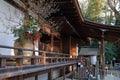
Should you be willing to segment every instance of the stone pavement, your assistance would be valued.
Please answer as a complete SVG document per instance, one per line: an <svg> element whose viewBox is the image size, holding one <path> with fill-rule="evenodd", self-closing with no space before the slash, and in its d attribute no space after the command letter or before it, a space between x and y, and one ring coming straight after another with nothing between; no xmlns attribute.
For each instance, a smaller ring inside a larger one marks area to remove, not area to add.
<svg viewBox="0 0 120 80"><path fill-rule="evenodd" d="M105 80L120 80L120 78L117 77L111 74L107 74L104 79Z"/></svg>

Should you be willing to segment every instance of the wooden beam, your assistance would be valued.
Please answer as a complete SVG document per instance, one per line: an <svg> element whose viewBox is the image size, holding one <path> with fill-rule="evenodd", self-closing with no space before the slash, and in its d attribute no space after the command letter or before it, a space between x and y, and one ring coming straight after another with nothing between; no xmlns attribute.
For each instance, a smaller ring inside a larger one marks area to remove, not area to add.
<svg viewBox="0 0 120 80"><path fill-rule="evenodd" d="M38 75L36 75L35 78L35 80L38 80Z"/></svg>
<svg viewBox="0 0 120 80"><path fill-rule="evenodd" d="M80 37L80 35L70 23L66 18L64 18L67 23L67 25L68 23L71 28L72 28L73 32L75 32L78 37Z"/></svg>
<svg viewBox="0 0 120 80"><path fill-rule="evenodd" d="M54 48L54 35L55 34L51 33L51 52L53 52Z"/></svg>
<svg viewBox="0 0 120 80"><path fill-rule="evenodd" d="M74 79L75 74L74 65L72 65L72 80Z"/></svg>
<svg viewBox="0 0 120 80"><path fill-rule="evenodd" d="M16 8L24 12L26 11L25 8L27 6L23 5L25 6L20 6L19 2L17 3L16 1L12 0L3 0L7 2ZM21 0L16 0L19 1Z"/></svg>
<svg viewBox="0 0 120 80"><path fill-rule="evenodd" d="M84 22L84 19L81 13L82 13L78 4L78 1L76 0L72 0L76 9L77 9L77 12L79 15L80 20Z"/></svg>
<svg viewBox="0 0 120 80"><path fill-rule="evenodd" d="M23 64L23 58L17 58L16 61L16 66L22 66ZM18 56L23 55L23 50L19 49L18 50L17 56L18 54Z"/></svg>
<svg viewBox="0 0 120 80"><path fill-rule="evenodd" d="M66 73L66 67L63 67L63 80L65 80L65 74L66 76L65 71Z"/></svg>
<svg viewBox="0 0 120 80"><path fill-rule="evenodd" d="M50 69L50 71L48 73L48 80L52 80L52 69Z"/></svg>

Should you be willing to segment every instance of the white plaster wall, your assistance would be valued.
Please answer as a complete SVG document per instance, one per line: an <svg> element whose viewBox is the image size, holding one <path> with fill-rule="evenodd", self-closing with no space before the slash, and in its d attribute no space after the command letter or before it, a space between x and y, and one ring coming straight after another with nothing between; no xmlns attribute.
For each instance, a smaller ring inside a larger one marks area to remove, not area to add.
<svg viewBox="0 0 120 80"><path fill-rule="evenodd" d="M16 39L11 32L11 28L16 27L22 26L21 25L23 17L23 15L22 11L19 10L14 7L3 0L0 0L0 45L14 46L14 40ZM13 52L13 50L6 49L0 48L0 54L9 55L14 55Z"/></svg>
<svg viewBox="0 0 120 80"><path fill-rule="evenodd" d="M97 60L97 56L91 56L91 63L92 65L96 65Z"/></svg>

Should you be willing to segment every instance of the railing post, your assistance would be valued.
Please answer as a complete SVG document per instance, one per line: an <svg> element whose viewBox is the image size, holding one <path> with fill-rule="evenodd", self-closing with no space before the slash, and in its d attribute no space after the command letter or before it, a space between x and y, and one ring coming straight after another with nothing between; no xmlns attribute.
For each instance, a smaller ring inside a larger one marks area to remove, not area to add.
<svg viewBox="0 0 120 80"><path fill-rule="evenodd" d="M31 63L32 65L36 64L36 58L34 57L32 58L31 59Z"/></svg>
<svg viewBox="0 0 120 80"><path fill-rule="evenodd" d="M38 80L38 75L36 75L35 78L35 80Z"/></svg>
<svg viewBox="0 0 120 80"><path fill-rule="evenodd" d="M74 65L72 65L72 80L74 79L74 75L75 73L74 69Z"/></svg>
<svg viewBox="0 0 120 80"><path fill-rule="evenodd" d="M48 80L52 80L52 69L50 69L50 71L48 73Z"/></svg>
<svg viewBox="0 0 120 80"><path fill-rule="evenodd" d="M22 66L23 64L23 58L17 58L16 61L16 66ZM22 49L18 49L18 51L17 55L19 55L23 56L23 53Z"/></svg>
<svg viewBox="0 0 120 80"><path fill-rule="evenodd" d="M16 61L16 66L22 66L23 64L23 58L17 58ZM23 50L22 49L18 49L18 51L17 55L19 56L23 56ZM24 80L23 77L23 75L21 75L17 77L17 80Z"/></svg>
<svg viewBox="0 0 120 80"><path fill-rule="evenodd" d="M4 58L0 58L0 68L2 68L6 67L6 59Z"/></svg>
<svg viewBox="0 0 120 80"><path fill-rule="evenodd" d="M54 62L53 61L52 57L51 59L50 57L50 63Z"/></svg>
<svg viewBox="0 0 120 80"><path fill-rule="evenodd" d="M18 76L17 80L24 80L23 75L19 76Z"/></svg>
<svg viewBox="0 0 120 80"><path fill-rule="evenodd" d="M63 80L65 80L65 73L66 69L67 68L63 67Z"/></svg>
<svg viewBox="0 0 120 80"><path fill-rule="evenodd" d="M42 62L40 63L45 64L46 64L46 53L44 51L42 54Z"/></svg>
<svg viewBox="0 0 120 80"><path fill-rule="evenodd" d="M58 58L54 58L57 60L54 61L58 62Z"/></svg>

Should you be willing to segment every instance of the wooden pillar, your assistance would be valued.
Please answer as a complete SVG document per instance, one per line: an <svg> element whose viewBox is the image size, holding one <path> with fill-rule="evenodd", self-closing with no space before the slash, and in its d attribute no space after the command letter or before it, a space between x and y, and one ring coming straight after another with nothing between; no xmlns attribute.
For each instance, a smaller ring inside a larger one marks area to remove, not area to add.
<svg viewBox="0 0 120 80"><path fill-rule="evenodd" d="M23 75L19 76L18 76L17 80L24 80Z"/></svg>
<svg viewBox="0 0 120 80"><path fill-rule="evenodd" d="M39 47L40 42L39 44L40 39L39 38L37 42L34 40L33 41L33 52L32 56L35 56L35 43L39 43L38 44L38 49ZM34 65L36 64L36 58L31 58L31 64ZM38 51L38 53L39 53L39 52Z"/></svg>
<svg viewBox="0 0 120 80"><path fill-rule="evenodd" d="M36 58L31 58L31 64L34 65L36 64Z"/></svg>
<svg viewBox="0 0 120 80"><path fill-rule="evenodd" d="M33 39L33 52L32 56L35 56L35 41Z"/></svg>
<svg viewBox="0 0 120 80"><path fill-rule="evenodd" d="M52 80L52 69L50 69L50 71L48 73L48 80Z"/></svg>
<svg viewBox="0 0 120 80"><path fill-rule="evenodd" d="M17 58L16 61L16 66L23 66L23 58ZM19 55L23 56L23 50L22 49L18 49L18 51L17 55ZM24 80L23 77L23 75L21 75L17 77L17 80ZM22 71L22 68L21 69Z"/></svg>
<svg viewBox="0 0 120 80"><path fill-rule="evenodd" d="M42 54L42 62L40 63L45 64L46 64L46 53L44 51Z"/></svg>
<svg viewBox="0 0 120 80"><path fill-rule="evenodd" d="M72 80L73 80L75 75L74 76L75 72L74 69L74 65L72 65Z"/></svg>
<svg viewBox="0 0 120 80"><path fill-rule="evenodd" d="M62 45L62 40L60 40L60 53L63 51L62 48L63 50Z"/></svg>
<svg viewBox="0 0 120 80"><path fill-rule="evenodd" d="M38 50L40 50L41 44L40 43L40 39L38 39ZM39 54L40 56L40 52L38 52Z"/></svg>
<svg viewBox="0 0 120 80"><path fill-rule="evenodd" d="M66 71L66 67L63 67L63 80L65 80Z"/></svg>
<svg viewBox="0 0 120 80"><path fill-rule="evenodd" d="M105 55L104 50L104 35L102 35L102 37L100 41L100 65L101 69L104 69L104 53Z"/></svg>
<svg viewBox="0 0 120 80"><path fill-rule="evenodd" d="M106 30L103 29L101 30L102 32L100 43L100 67L101 71L100 74L101 72L101 77L103 77L104 73L104 69L105 65L104 67L105 61L105 57L104 53L105 55L104 50L104 34Z"/></svg>
<svg viewBox="0 0 120 80"><path fill-rule="evenodd" d="M80 79L80 75L81 77L80 72L80 67L81 63L77 65L77 69L78 75L78 79ZM81 74L82 74L82 73L81 72Z"/></svg>
<svg viewBox="0 0 120 80"><path fill-rule="evenodd" d="M36 75L35 78L35 80L38 80L38 75Z"/></svg>
<svg viewBox="0 0 120 80"><path fill-rule="evenodd" d="M105 40L101 39L100 44L100 68L103 69L104 67L104 41Z"/></svg>
<svg viewBox="0 0 120 80"><path fill-rule="evenodd" d="M53 52L54 48L54 36L52 32L51 34L51 52Z"/></svg>

